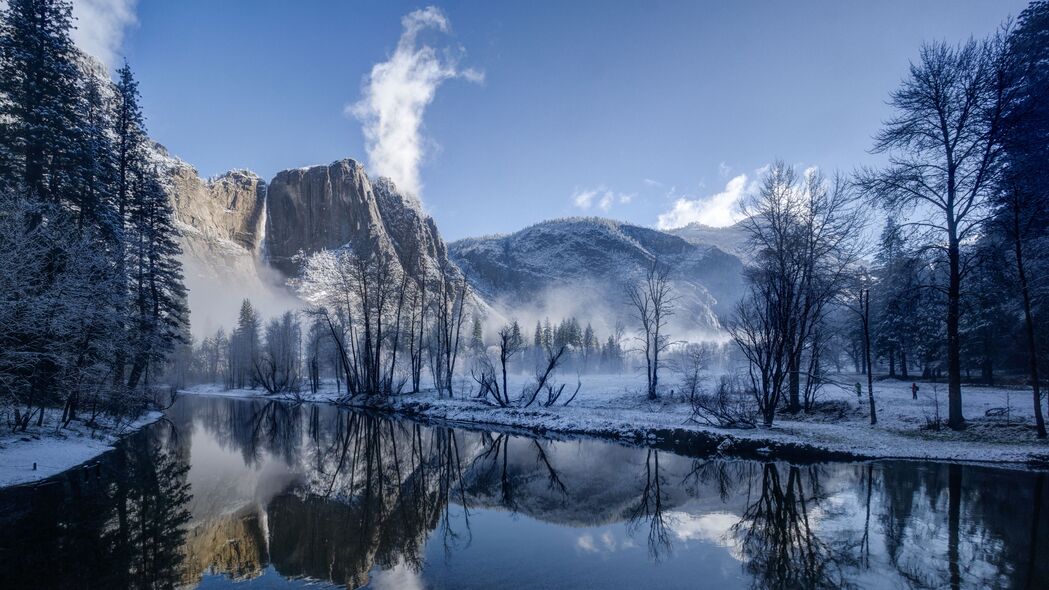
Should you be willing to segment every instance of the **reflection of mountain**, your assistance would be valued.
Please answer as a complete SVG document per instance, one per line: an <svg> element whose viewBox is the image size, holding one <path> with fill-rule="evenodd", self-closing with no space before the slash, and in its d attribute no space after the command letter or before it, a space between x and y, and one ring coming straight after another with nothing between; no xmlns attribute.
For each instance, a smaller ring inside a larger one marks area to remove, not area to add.
<svg viewBox="0 0 1049 590"><path fill-rule="evenodd" d="M253 578L261 572L267 560L266 535L257 507L251 506L237 512L194 524L188 531L184 548L185 557L184 571L188 580L198 580L199 573L209 570L223 574L233 579Z"/></svg>
<svg viewBox="0 0 1049 590"><path fill-rule="evenodd" d="M500 434L459 431L317 406L210 398L185 398L169 413L175 428L160 424L130 439L95 468L65 473L42 488L0 491L0 587L163 587L175 584L195 585L206 571L241 581L268 575L319 579L352 588L368 582L370 572L395 568L421 572L429 546L458 549L501 540L475 537L470 524L507 510L528 519L532 536L538 523L553 523L549 530L578 529L580 550L592 551L605 541L589 534L594 528L621 527L657 561L679 548L706 543L738 560L753 587L834 587L870 575L887 584L930 584L955 579L959 586L1036 587L1049 578L1049 564L1039 557L1049 545L1049 497L1044 474L1005 472L959 465L881 464L836 464L809 466L693 458L593 441L546 441ZM549 563L538 579L557 581L558 569ZM543 543L541 535L520 542Z"/></svg>

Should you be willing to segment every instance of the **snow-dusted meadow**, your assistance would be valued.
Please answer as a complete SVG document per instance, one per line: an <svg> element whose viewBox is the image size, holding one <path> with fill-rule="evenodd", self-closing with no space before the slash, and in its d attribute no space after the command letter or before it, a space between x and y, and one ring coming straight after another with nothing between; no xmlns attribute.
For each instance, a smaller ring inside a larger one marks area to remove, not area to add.
<svg viewBox="0 0 1049 590"><path fill-rule="evenodd" d="M360 404L444 422L555 433L609 437L637 443L655 443L668 436L679 439L694 435L710 435L726 440L719 448L727 454L740 441L750 450L757 444L765 445L774 456L778 448L802 448L816 457L846 454L859 458L897 458L984 462L1043 463L1049 460L1049 443L1035 438L1030 390L1016 388L963 386L964 411L969 427L961 432L930 428L938 412L942 419L946 414L946 385L920 381L918 400L911 399L910 382L887 379L874 382L878 424L870 426L864 377L837 374L833 379L843 386L824 386L819 399L822 410L796 416L780 415L772 428L718 428L692 420L691 408L671 374L666 377L666 390L658 401L646 400L644 374L580 375L580 392L569 406L543 407L537 403L527 408L499 408L474 397L471 380L462 379L455 398L439 397L434 390L396 396L388 401L373 403L357 400ZM264 390L224 390L221 386L207 385L187 388L184 393L243 397L264 396ZM305 401L332 402L340 397L333 383L326 383L316 395L304 394ZM509 388L519 392L529 377L516 374ZM576 386L576 375L561 377L567 384L564 400ZM857 398L852 383L864 382L863 397Z"/></svg>

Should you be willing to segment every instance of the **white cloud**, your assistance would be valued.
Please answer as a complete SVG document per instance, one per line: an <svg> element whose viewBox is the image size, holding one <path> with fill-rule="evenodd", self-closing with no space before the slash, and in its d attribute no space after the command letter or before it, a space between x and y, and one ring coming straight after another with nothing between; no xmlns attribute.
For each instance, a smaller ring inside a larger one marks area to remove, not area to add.
<svg viewBox="0 0 1049 590"><path fill-rule="evenodd" d="M433 46L418 43L418 35L427 29L449 34L451 24L438 7L431 6L408 13L401 20L403 31L393 54L385 61L374 65L363 83L362 97L358 102L347 107L347 111L362 122L371 173L392 178L400 189L419 197L422 187L418 169L424 155L423 120L425 109L432 101L439 86L446 80L460 78L473 82L483 82L483 73L470 69L459 69L457 53L445 50L439 53Z"/></svg>
<svg viewBox="0 0 1049 590"><path fill-rule="evenodd" d="M124 35L127 28L137 23L135 11L137 0L74 0L72 10L75 28L71 33L71 37L79 49L97 58L110 67L117 67L123 45Z"/></svg>
<svg viewBox="0 0 1049 590"><path fill-rule="evenodd" d="M629 204L635 195L631 194L617 193L603 187L599 187L595 189L577 190L571 197L574 206L584 211L588 210L596 204L597 208L604 212L610 211L615 203L624 204Z"/></svg>
<svg viewBox="0 0 1049 590"><path fill-rule="evenodd" d="M740 204L742 199L756 188L756 184L744 173L730 179L722 192L702 198L679 197L674 201L673 208L658 216L658 228L667 229L681 227L695 222L714 227L725 227L733 224L740 220Z"/></svg>
<svg viewBox="0 0 1049 590"><path fill-rule="evenodd" d="M373 569L370 575L369 586L378 590L420 590L424 588L425 584L420 573L415 571L400 559L394 566L387 569L377 568Z"/></svg>

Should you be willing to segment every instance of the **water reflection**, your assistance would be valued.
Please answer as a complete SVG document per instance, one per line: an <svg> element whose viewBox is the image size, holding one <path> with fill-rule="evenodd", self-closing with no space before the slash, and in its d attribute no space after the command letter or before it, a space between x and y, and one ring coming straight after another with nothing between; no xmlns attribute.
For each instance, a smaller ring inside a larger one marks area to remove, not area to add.
<svg viewBox="0 0 1049 590"><path fill-rule="evenodd" d="M41 486L0 491L0 588L138 588L276 586L295 579L314 580L348 588L413 584L428 587L693 587L698 582L718 587L789 588L891 587L1045 587L1049 582L1049 498L1043 474L942 464L902 463L796 465L700 458L592 441L558 441L436 427L328 407L214 398L180 399L166 421L140 433L90 467L67 472Z"/></svg>

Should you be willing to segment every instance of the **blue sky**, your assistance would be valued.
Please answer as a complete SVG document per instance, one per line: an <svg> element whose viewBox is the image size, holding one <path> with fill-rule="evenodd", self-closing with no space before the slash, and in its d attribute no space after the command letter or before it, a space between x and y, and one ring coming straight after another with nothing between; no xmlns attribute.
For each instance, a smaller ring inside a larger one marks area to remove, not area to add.
<svg viewBox="0 0 1049 590"><path fill-rule="evenodd" d="M695 220L728 224L733 200L753 182L756 170L777 158L826 170L848 170L877 160L867 152L873 134L888 113L885 102L924 39L957 41L989 33L1026 4L1019 0L972 1L506 2L443 2L420 14L430 4L404 2L230 1L92 0L130 8L122 37L111 43L113 56L126 55L138 76L151 135L208 177L231 168L251 168L267 179L279 170L351 157L410 178L447 239L515 230L542 219L581 214L600 215L651 226L668 226ZM361 120L378 123L385 112L385 134L369 144ZM415 13L416 37L403 40L406 15ZM372 77L374 65L384 64L403 75Z"/></svg>

